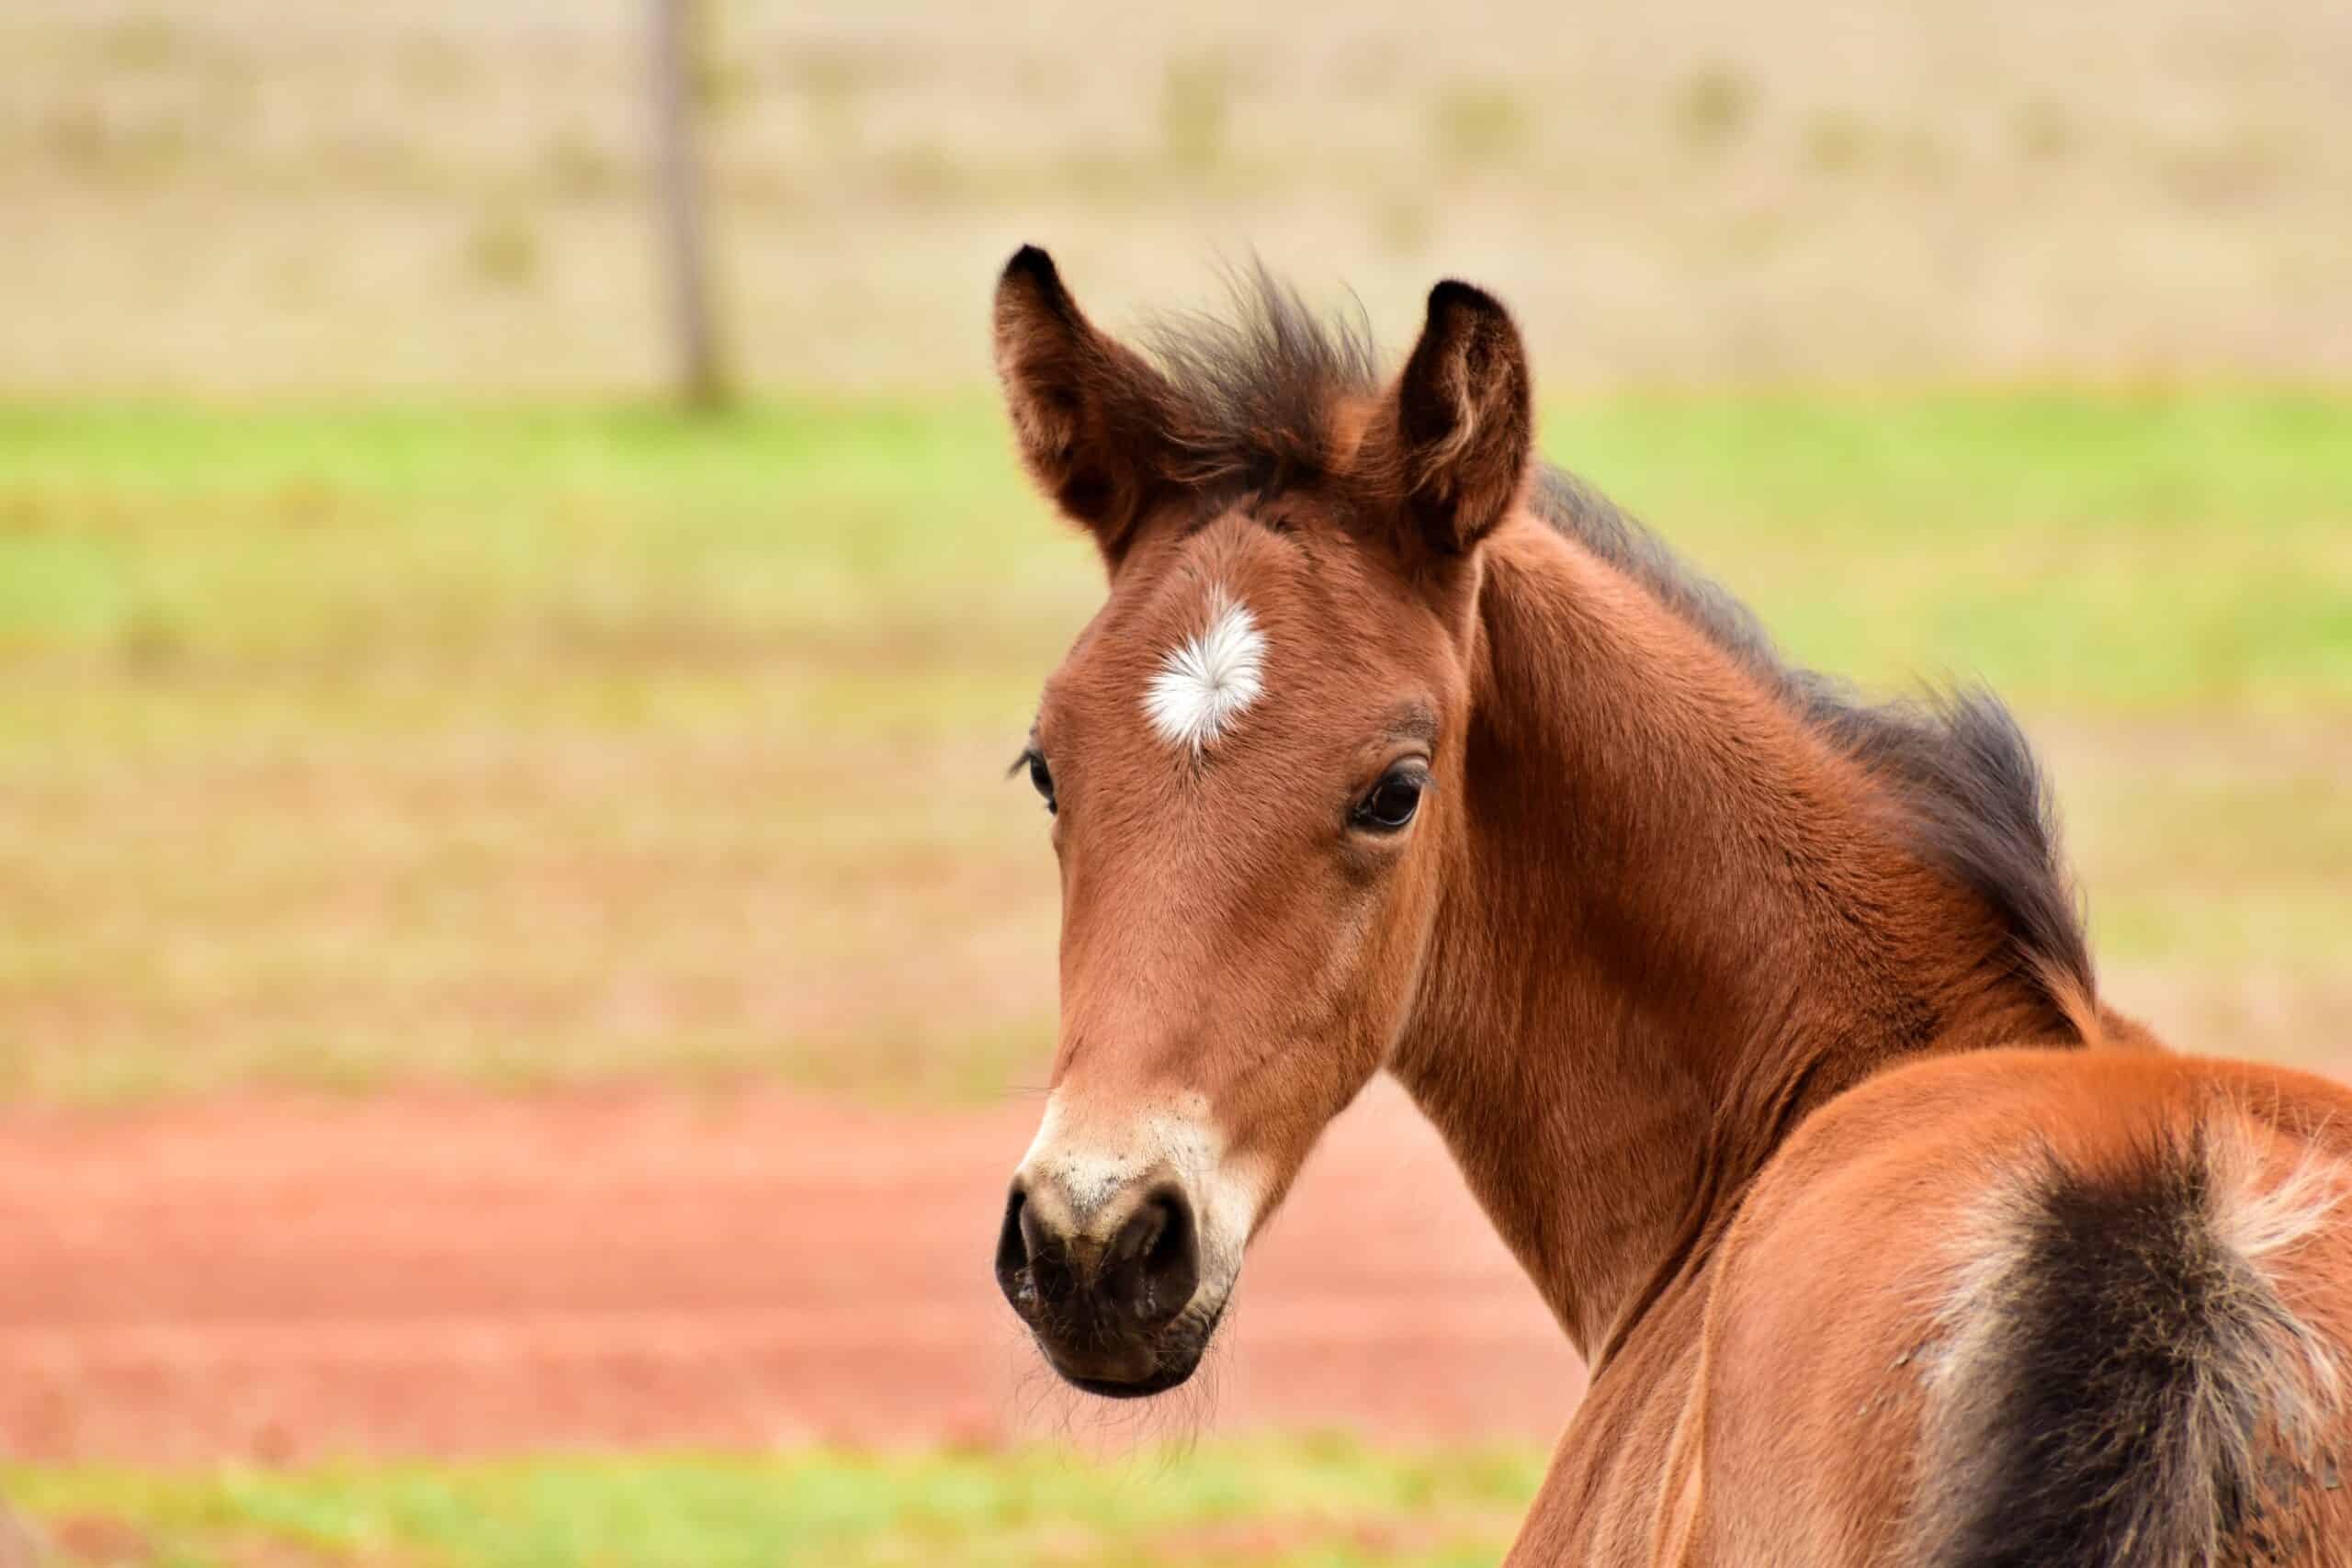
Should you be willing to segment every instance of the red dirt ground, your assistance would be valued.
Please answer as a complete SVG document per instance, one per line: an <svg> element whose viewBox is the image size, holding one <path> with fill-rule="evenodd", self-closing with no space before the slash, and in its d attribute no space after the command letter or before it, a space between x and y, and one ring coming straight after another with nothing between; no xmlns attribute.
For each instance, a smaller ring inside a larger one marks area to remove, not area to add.
<svg viewBox="0 0 2352 1568"><path fill-rule="evenodd" d="M1043 1370L996 1293L988 1269L1005 1180L1034 1130L1034 1102L978 1112L883 1112L765 1091L704 1098L654 1092L530 1100L407 1094L359 1100L247 1100L133 1112L0 1111L0 1450L20 1457L156 1460L654 1444L763 1446L802 1440L974 1441L1024 1435L1174 1434L1270 1425L1342 1427L1384 1436L1552 1436L1582 1386L1577 1360L1466 1194L1440 1144L1396 1089L1382 1084L1340 1122L1251 1256L1221 1352L1173 1404L1105 1405L1064 1391Z"/></svg>

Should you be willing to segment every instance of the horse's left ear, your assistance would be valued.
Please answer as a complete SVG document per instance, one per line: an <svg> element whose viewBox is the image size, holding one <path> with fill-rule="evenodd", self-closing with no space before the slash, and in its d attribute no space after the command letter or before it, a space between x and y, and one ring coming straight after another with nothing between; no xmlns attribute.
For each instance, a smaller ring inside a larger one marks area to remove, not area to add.
<svg viewBox="0 0 2352 1568"><path fill-rule="evenodd" d="M1427 545L1442 555L1464 555L1500 521L1520 499L1527 481L1532 450L1532 392L1525 354L1517 328L1502 306L1476 287L1449 279L1437 285L1430 295L1426 327L1395 386L1388 434L1395 472L1408 511Z"/></svg>
<svg viewBox="0 0 2352 1568"><path fill-rule="evenodd" d="M1079 309L1045 251L1024 245L1007 265L999 282L993 310L997 365L1023 460L1037 482L1066 513L1093 535L1107 564L1115 570L1146 514L1174 490L1170 433L1179 415L1177 400L1164 378L1138 356L1093 327Z"/></svg>

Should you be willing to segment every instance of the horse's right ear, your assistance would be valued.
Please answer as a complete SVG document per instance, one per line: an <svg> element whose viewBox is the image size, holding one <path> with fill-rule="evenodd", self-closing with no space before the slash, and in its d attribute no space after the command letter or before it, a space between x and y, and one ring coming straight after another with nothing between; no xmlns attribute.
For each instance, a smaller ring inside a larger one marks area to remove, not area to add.
<svg viewBox="0 0 2352 1568"><path fill-rule="evenodd" d="M996 362L1022 457L1035 480L1064 513L1092 533L1109 565L1117 565L1144 514L1173 488L1170 427L1175 400L1164 378L1141 358L1092 327L1071 299L1046 252L1025 245L1008 262L996 290L993 324Z"/></svg>

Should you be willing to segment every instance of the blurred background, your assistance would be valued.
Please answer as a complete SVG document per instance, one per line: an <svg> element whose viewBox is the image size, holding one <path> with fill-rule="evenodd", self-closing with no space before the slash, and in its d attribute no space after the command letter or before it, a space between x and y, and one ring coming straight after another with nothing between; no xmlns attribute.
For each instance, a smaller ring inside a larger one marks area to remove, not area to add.
<svg viewBox="0 0 2352 1568"><path fill-rule="evenodd" d="M1034 1127L1054 1019L1055 885L1035 797L1004 778L1042 679L1100 596L1094 559L1021 485L989 380L986 300L1005 255L1034 240L1106 326L1219 302L1218 265L1253 254L1402 345L1436 276L1466 276L1512 305L1534 351L1546 446L1747 596L1795 654L1879 688L1976 672L2009 694L2052 763L2111 998L2182 1045L2336 1067L2352 1047L2352 11L2324 0L1634 6L1201 4L1136 17L1085 5L662 1L0 0L0 1490L67 1563L1475 1563L1500 1554L1580 1376L1426 1133L1386 1089L1344 1117L1254 1259L1232 1339L1200 1388L1144 1412L1091 1408L1043 1379L986 1277L1003 1182Z"/></svg>

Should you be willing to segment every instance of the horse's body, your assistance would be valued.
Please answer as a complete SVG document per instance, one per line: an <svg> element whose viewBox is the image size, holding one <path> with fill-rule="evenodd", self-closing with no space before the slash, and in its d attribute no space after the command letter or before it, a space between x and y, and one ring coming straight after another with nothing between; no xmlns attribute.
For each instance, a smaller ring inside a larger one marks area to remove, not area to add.
<svg viewBox="0 0 2352 1568"><path fill-rule="evenodd" d="M1750 620L1573 482L1532 470L1525 369L1509 318L1476 291L1441 285L1420 344L1392 386L1271 290L1241 333L1176 343L1162 372L1092 332L1040 254L1023 253L999 293L999 355L1030 468L1103 547L1114 593L1049 688L1030 757L1057 818L1065 902L1063 1032L1046 1122L1017 1179L998 1259L1007 1292L1063 1375L1099 1393L1145 1394L1183 1381L1214 1331L1247 1245L1326 1123L1376 1069L1394 1072L1430 1117L1594 1375L1512 1558L1514 1563L2177 1563L2352 1562L2351 1444L2338 1384L2352 1330L2352 1228L2344 1216L2352 1097L2305 1075L2176 1057L2100 1005L2024 742L1989 699L1928 711L1862 708L1778 662Z"/></svg>
<svg viewBox="0 0 2352 1568"><path fill-rule="evenodd" d="M2352 1341L2352 1249L2341 1227L2312 1229L2316 1156L2333 1165L2352 1150L2324 1119L2348 1102L2326 1082L2140 1052L2018 1050L1970 1054L1889 1070L1811 1117L1759 1179L1717 1247L1669 1287L1604 1368L1563 1441L1512 1561L1530 1563L2335 1563L2352 1561L2352 1510L2338 1467L2352 1458L2333 1397L2336 1348Z"/></svg>

